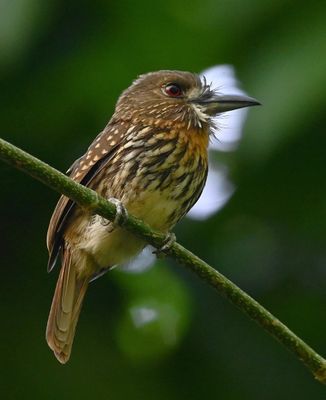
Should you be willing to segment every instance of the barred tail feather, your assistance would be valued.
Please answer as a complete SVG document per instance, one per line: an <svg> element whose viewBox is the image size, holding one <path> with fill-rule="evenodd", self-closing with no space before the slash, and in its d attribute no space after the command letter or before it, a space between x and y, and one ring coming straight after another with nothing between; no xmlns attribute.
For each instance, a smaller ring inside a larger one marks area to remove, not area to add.
<svg viewBox="0 0 326 400"><path fill-rule="evenodd" d="M63 364L67 362L70 356L76 327L81 309L83 300L89 283L89 277L79 278L76 273L76 269L72 262L71 256L69 250L65 249L62 259L63 263L57 283L52 303L47 325L46 334L46 339L49 346L53 351L59 362Z"/></svg>

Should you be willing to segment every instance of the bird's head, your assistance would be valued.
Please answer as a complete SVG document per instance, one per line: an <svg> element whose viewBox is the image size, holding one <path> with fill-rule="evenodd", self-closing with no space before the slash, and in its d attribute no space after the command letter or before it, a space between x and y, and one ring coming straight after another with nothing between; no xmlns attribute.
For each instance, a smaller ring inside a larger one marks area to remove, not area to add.
<svg viewBox="0 0 326 400"><path fill-rule="evenodd" d="M156 72L148 73L140 76L128 89L123 92L118 101L116 111L118 115L127 117L131 119L135 118L143 122L153 120L159 120L174 123L178 122L183 123L190 128L200 128L204 125L209 123L211 118L221 113L232 110L260 104L256 100L244 95L226 95L220 94L207 83L205 78L201 78L196 74L188 72L163 70Z"/></svg>

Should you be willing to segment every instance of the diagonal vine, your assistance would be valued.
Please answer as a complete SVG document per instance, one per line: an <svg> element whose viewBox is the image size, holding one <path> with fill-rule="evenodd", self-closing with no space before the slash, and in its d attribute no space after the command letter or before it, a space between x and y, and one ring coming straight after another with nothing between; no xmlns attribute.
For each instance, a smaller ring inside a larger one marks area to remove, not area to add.
<svg viewBox="0 0 326 400"><path fill-rule="evenodd" d="M165 253L170 256L189 269L215 289L281 343L290 351L295 354L321 383L326 384L326 360L322 357L286 326L255 300L220 273L181 245L176 242ZM0 158L7 163L40 181L54 190L65 195L77 203L82 207L102 216L107 219L113 220L116 213L116 206L100 196L95 192L75 182L65 175L47 164L0 138ZM165 235L152 229L142 221L130 215L122 227L140 237L153 246L159 248L164 244Z"/></svg>

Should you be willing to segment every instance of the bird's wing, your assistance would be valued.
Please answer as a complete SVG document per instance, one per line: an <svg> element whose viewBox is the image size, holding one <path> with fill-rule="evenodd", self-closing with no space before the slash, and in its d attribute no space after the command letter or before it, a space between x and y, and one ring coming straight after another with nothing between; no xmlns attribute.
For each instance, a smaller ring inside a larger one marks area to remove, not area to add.
<svg viewBox="0 0 326 400"><path fill-rule="evenodd" d="M110 160L121 143L126 133L126 129L123 124L109 123L105 129L100 133L92 143L85 154L74 162L67 172L70 177L77 182L88 187L91 181ZM63 234L67 224L68 220L72 213L75 207L75 203L66 196L61 196L52 215L49 225L47 235L47 245L49 252L48 271L52 270L60 253L63 243Z"/></svg>

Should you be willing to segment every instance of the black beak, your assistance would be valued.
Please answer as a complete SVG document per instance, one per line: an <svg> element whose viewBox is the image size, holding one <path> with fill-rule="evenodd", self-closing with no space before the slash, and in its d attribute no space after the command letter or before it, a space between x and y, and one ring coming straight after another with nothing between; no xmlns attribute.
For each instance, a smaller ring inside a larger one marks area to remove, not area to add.
<svg viewBox="0 0 326 400"><path fill-rule="evenodd" d="M257 100L248 96L242 95L218 95L211 92L209 96L203 96L202 98L198 98L195 102L203 107L205 113L212 116L221 113L241 108L259 105L262 105Z"/></svg>

